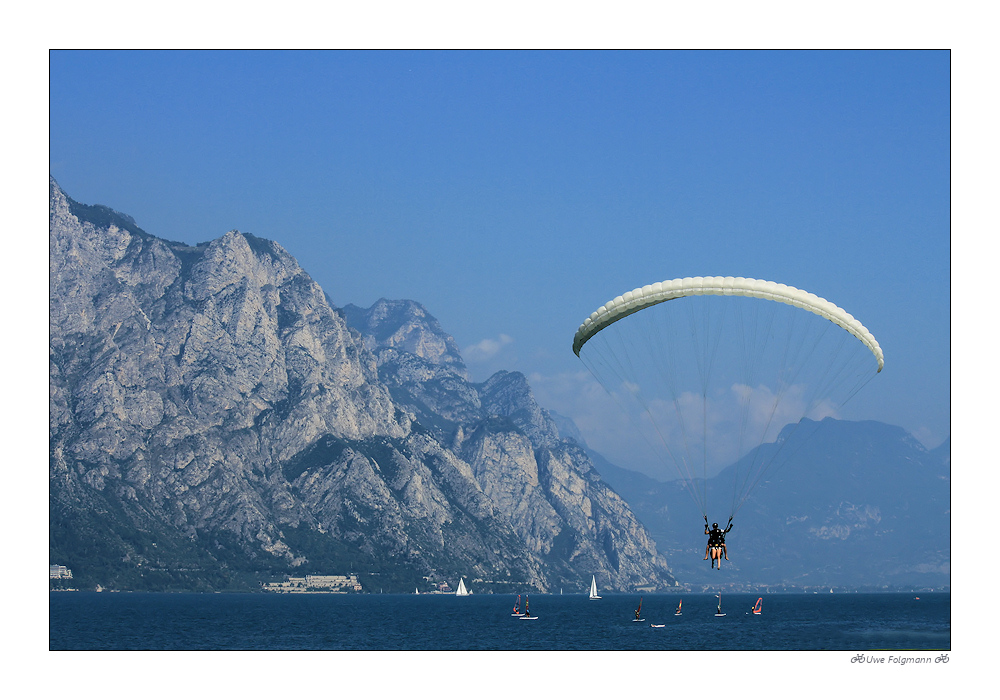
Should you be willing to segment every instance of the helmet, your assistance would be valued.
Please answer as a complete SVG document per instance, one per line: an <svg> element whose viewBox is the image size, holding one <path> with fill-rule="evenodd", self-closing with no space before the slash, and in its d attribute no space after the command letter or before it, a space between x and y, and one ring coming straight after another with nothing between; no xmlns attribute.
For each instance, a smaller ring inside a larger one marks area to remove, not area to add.
<svg viewBox="0 0 1000 700"><path fill-rule="evenodd" d="M715 528L719 528L718 523L713 523L712 527Z"/></svg>

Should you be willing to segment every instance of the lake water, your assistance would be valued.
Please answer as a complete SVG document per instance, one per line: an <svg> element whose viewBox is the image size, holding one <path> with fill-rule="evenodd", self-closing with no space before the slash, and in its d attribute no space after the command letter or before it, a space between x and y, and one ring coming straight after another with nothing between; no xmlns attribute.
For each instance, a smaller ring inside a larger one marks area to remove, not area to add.
<svg viewBox="0 0 1000 700"><path fill-rule="evenodd" d="M951 646L951 593L813 594L764 594L761 615L747 614L759 595L722 594L723 617L715 617L718 601L713 594L642 595L642 622L633 622L640 595L607 595L593 602L584 595L530 595L530 612L538 620L521 620L510 615L516 596L277 594L185 594L60 592L49 594L50 650L549 650L553 651L682 650L828 650L860 652L870 650L949 650ZM682 616L673 615L682 598Z"/></svg>

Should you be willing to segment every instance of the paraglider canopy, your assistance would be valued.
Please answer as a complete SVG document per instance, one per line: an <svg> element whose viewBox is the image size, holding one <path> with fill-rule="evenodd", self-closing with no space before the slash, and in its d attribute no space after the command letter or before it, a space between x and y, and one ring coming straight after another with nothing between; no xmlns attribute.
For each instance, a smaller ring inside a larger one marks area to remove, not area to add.
<svg viewBox="0 0 1000 700"><path fill-rule="evenodd" d="M573 351L578 357L584 344L599 331L618 320L650 306L666 301L688 296L711 295L744 296L776 301L800 308L832 321L846 330L863 342L873 353L878 363L878 373L882 370L884 363L883 353L873 335L852 316L839 307L818 296L784 284L742 277L689 277L661 282L632 290L606 303L591 314L580 326L574 338Z"/></svg>

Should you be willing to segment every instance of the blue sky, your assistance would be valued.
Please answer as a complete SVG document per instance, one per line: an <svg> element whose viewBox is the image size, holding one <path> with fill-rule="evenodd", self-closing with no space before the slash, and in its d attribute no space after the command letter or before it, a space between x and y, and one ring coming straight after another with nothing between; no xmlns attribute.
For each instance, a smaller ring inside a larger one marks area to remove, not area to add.
<svg viewBox="0 0 1000 700"><path fill-rule="evenodd" d="M941 51L811 52L54 52L50 54L50 172L73 199L123 210L154 236L193 243L213 239L234 228L280 242L339 304L369 305L381 297L419 300L456 339L477 381L502 368L527 374L542 405L572 417L595 416L589 375L570 349L579 322L605 301L642 284L683 276L736 275L776 280L826 297L863 321L885 351L886 369L843 411L846 419L873 419L902 426L931 448L949 436L951 411L950 53ZM608 436L585 436L598 448Z"/></svg>

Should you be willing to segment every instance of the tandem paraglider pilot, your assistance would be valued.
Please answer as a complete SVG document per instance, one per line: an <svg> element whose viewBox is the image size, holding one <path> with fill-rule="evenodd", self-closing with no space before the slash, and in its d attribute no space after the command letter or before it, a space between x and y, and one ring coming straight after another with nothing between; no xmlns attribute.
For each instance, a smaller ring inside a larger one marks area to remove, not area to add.
<svg viewBox="0 0 1000 700"><path fill-rule="evenodd" d="M728 562L728 555L725 540L725 535L733 528L731 516L725 530L720 529L718 523L713 523L710 531L708 523L707 516L705 514L705 527L704 534L709 536L704 559L707 560L711 556L713 569L718 561L719 570L721 570L721 563L723 556Z"/></svg>

